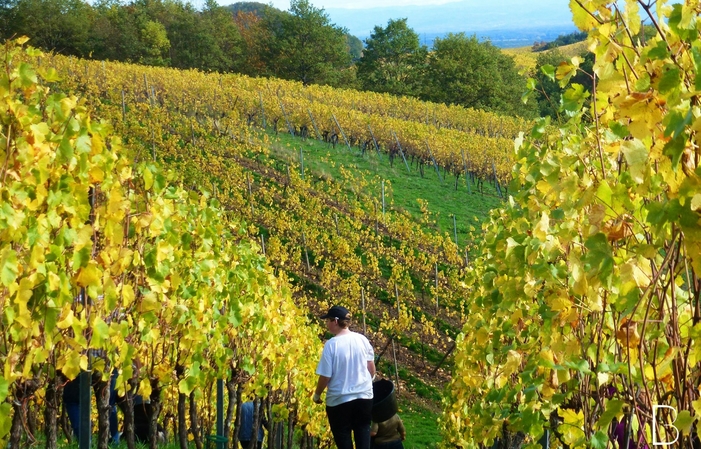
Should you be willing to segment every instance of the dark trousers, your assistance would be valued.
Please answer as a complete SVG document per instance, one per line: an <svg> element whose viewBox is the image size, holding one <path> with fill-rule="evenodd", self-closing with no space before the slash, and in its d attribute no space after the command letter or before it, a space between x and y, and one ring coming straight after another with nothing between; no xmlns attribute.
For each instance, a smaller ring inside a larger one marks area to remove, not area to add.
<svg viewBox="0 0 701 449"><path fill-rule="evenodd" d="M63 399L67 414L75 437L79 437L80 411L79 394L80 390L79 387L80 383L78 378L68 382L64 387ZM115 369L112 373L109 386L110 390L109 402L110 408L109 415L110 443L119 443L118 426L118 420L116 402L116 382L118 373Z"/></svg>
<svg viewBox="0 0 701 449"><path fill-rule="evenodd" d="M371 415L373 399L357 399L332 407L326 407L326 411L333 436L338 449L353 449L353 439L355 442L355 449L370 449L370 437Z"/></svg>
<svg viewBox="0 0 701 449"><path fill-rule="evenodd" d="M373 441L372 448L373 449L404 449L404 447L401 439L400 439L392 441L383 443L374 443Z"/></svg>
<svg viewBox="0 0 701 449"><path fill-rule="evenodd" d="M116 402L117 398L116 387L116 381L118 376L118 372L115 368L111 374L110 385L110 389L109 406L110 404L109 422L111 442L115 444L119 443L119 425L117 413L117 409Z"/></svg>
<svg viewBox="0 0 701 449"><path fill-rule="evenodd" d="M148 444L149 443L150 421L153 414L152 408L150 403L142 403L134 405L133 414L134 412L134 433L136 442Z"/></svg>
<svg viewBox="0 0 701 449"><path fill-rule="evenodd" d="M248 449L250 445L250 441L244 441L240 440L239 442L241 446L242 449ZM262 441L258 441L256 447L258 449L262 449Z"/></svg>
<svg viewBox="0 0 701 449"><path fill-rule="evenodd" d="M80 406L78 402L64 402L64 406L66 410L71 427L73 431L73 436L77 438L80 433Z"/></svg>

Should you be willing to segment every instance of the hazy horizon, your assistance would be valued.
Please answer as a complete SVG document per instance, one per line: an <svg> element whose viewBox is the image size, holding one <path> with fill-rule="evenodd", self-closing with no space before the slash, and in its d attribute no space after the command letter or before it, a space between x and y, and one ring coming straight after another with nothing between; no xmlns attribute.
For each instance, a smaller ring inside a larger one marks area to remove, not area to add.
<svg viewBox="0 0 701 449"><path fill-rule="evenodd" d="M385 27L390 19L406 18L408 26L420 36L421 43L430 47L435 37L441 37L449 33L463 32L469 36L474 35L482 40L489 39L495 46L508 47L529 45L536 41L552 41L559 35L575 31L568 2L560 0L501 0L498 4L479 0L310 0L313 6L324 9L331 22L338 26L346 28L349 33L363 40L370 36L375 26ZM266 3L282 10L289 10L290 0L273 0Z"/></svg>

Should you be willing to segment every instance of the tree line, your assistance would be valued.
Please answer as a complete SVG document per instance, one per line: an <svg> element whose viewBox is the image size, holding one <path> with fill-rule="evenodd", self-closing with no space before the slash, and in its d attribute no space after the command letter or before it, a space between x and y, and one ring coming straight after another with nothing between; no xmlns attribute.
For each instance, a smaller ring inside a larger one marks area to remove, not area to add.
<svg viewBox="0 0 701 449"><path fill-rule="evenodd" d="M560 35L554 40L549 42L543 41L537 41L533 43L532 48L533 51L538 52L554 49L558 47L563 46L569 45L586 40L588 34L586 32L576 31L568 34Z"/></svg>
<svg viewBox="0 0 701 449"><path fill-rule="evenodd" d="M459 105L530 118L540 115L536 103L523 104L520 97L526 89L526 77L519 73L512 59L490 43L462 33L452 33L435 41L431 50L420 43L418 34L407 25L406 19L389 20L386 26L376 26L364 45L343 28L332 23L323 9L315 7L307 0L292 0L287 12L260 3L245 2L227 6L219 6L215 0L207 0L200 10L182 0L97 0L91 4L81 0L0 0L0 29L3 39L21 35L30 36L32 45L49 51L86 58L130 62L149 65L270 77L300 81L305 84L318 84L411 96L424 100Z"/></svg>

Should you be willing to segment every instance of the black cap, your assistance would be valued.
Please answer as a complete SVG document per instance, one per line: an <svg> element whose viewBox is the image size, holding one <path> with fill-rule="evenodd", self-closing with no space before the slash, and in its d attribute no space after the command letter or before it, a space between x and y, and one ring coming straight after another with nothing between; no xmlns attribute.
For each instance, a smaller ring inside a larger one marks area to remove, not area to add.
<svg viewBox="0 0 701 449"><path fill-rule="evenodd" d="M350 320L351 316L349 311L345 307L339 306L332 306L326 314L320 317L322 319L329 319L329 318L341 320Z"/></svg>

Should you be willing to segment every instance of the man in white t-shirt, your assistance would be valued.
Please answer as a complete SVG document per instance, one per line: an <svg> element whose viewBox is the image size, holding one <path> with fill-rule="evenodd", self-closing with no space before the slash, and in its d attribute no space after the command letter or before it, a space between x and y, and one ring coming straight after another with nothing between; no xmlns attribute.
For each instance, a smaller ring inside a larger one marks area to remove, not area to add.
<svg viewBox="0 0 701 449"><path fill-rule="evenodd" d="M374 350L365 336L348 330L351 316L348 310L341 306L334 306L320 318L326 320L327 329L335 336L326 342L316 372L319 376L316 390L313 396L314 402L321 403L321 394L328 388L326 396L326 410L334 440L339 449L353 449L353 439L355 443L355 449L370 449L370 431L373 396L372 380L375 374Z"/></svg>

